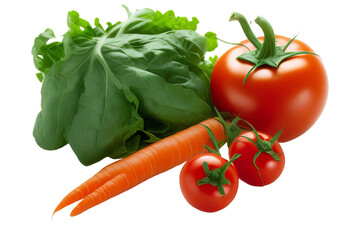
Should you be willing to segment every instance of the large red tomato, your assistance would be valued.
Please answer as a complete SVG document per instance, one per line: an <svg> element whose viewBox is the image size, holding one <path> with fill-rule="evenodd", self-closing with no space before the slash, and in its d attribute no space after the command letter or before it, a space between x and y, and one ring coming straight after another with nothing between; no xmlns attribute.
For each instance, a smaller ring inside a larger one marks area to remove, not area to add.
<svg viewBox="0 0 360 240"><path fill-rule="evenodd" d="M219 110L231 113L239 116L247 120L258 130L274 135L283 128L283 132L279 139L280 142L289 141L299 136L305 132L313 125L320 115L323 110L327 98L328 88L328 83L325 69L319 56L310 54L302 54L290 57L284 60L276 67L265 65L261 66L250 72L244 84L244 80L249 71L256 65L248 61L237 59L240 56L245 53L256 49L248 39L242 42L247 48L243 46L235 46L229 50L219 58L215 64L211 78L211 95L213 103ZM258 38L261 46L271 47L270 41L272 40L274 45L281 46L285 46L292 39L282 36L269 34L265 24L264 37L268 39L266 45L263 37ZM308 45L301 41L294 39L284 52L296 52L301 51L314 52Z"/></svg>

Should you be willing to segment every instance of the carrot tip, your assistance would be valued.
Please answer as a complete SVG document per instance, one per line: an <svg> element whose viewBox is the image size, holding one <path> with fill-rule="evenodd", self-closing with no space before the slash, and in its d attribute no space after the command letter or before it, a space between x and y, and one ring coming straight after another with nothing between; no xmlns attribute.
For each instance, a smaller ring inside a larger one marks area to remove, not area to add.
<svg viewBox="0 0 360 240"><path fill-rule="evenodd" d="M79 211L76 206L71 212L70 215L70 217L73 217L78 215L82 213L84 211Z"/></svg>
<svg viewBox="0 0 360 240"><path fill-rule="evenodd" d="M53 212L53 214L51 215L53 215L60 210L64 208L65 207L60 205L62 204L60 203Z"/></svg>

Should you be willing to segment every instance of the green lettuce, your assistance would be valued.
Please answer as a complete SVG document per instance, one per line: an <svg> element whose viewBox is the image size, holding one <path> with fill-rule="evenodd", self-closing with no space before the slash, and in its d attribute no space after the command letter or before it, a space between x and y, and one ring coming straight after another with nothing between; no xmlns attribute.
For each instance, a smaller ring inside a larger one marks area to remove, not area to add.
<svg viewBox="0 0 360 240"><path fill-rule="evenodd" d="M93 27L75 11L69 11L67 19L68 31L64 34L61 42L55 41L55 34L51 29L47 29L36 38L32 51L35 66L40 72L36 75L42 84L41 93L41 110L36 119L33 134L38 145L47 150L58 149L69 143L81 163L87 166L97 162L106 157L121 158L131 154L147 145L215 115L211 101L209 90L210 75L213 67L213 62L205 59L206 52L213 50L218 46L213 34L204 34L211 37L202 36L195 31L199 22L196 18L176 17L173 11L163 13L149 9L138 10L133 14L126 8L129 17L125 22L108 23L105 29L96 17Z"/></svg>

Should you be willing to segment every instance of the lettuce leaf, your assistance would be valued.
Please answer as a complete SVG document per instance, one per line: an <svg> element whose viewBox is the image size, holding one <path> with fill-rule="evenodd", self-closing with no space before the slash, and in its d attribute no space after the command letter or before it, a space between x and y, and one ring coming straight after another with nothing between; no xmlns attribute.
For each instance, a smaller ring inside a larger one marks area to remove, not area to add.
<svg viewBox="0 0 360 240"><path fill-rule="evenodd" d="M54 150L69 144L82 164L87 166L97 162L106 157L119 158L129 155L149 144L215 115L209 94L209 84L213 63L205 59L205 52L216 49L214 35L210 33L208 38L195 32L199 22L195 17L190 21L184 17L176 17L173 11L162 13L148 9L137 10L133 15L126 7L128 18L125 22L107 23L106 29L100 24L99 19L95 19L94 27L87 21L81 18L76 11L69 11L67 19L68 31L64 34L61 42L54 41L55 35L51 29L47 29L36 38L32 51L35 67L41 72L36 75L42 83L41 96L41 110L36 119L33 134L38 145L46 150ZM210 43L212 49L207 48Z"/></svg>

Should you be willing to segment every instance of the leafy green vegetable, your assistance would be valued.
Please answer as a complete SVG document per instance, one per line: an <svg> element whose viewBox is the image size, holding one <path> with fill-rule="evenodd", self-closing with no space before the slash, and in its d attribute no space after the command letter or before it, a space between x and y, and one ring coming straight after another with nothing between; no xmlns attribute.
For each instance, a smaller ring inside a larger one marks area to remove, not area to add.
<svg viewBox="0 0 360 240"><path fill-rule="evenodd" d="M52 41L55 35L51 29L47 29L36 38L32 52L36 68L41 72L36 75L42 83L41 110L36 119L33 134L39 146L48 150L55 150L69 143L82 164L90 165L106 157L118 158L126 156L149 144L215 115L209 93L209 80L214 63L204 59L206 51L214 50L216 46L214 34L208 33L209 38L202 36L195 32L199 22L195 17L190 21L184 17L176 17L173 11L162 13L148 9L139 10L132 14L126 7L129 17L125 22L108 23L105 29L96 18L94 28L75 11L69 11L67 21L68 29L61 42ZM210 43L211 49L207 49Z"/></svg>

